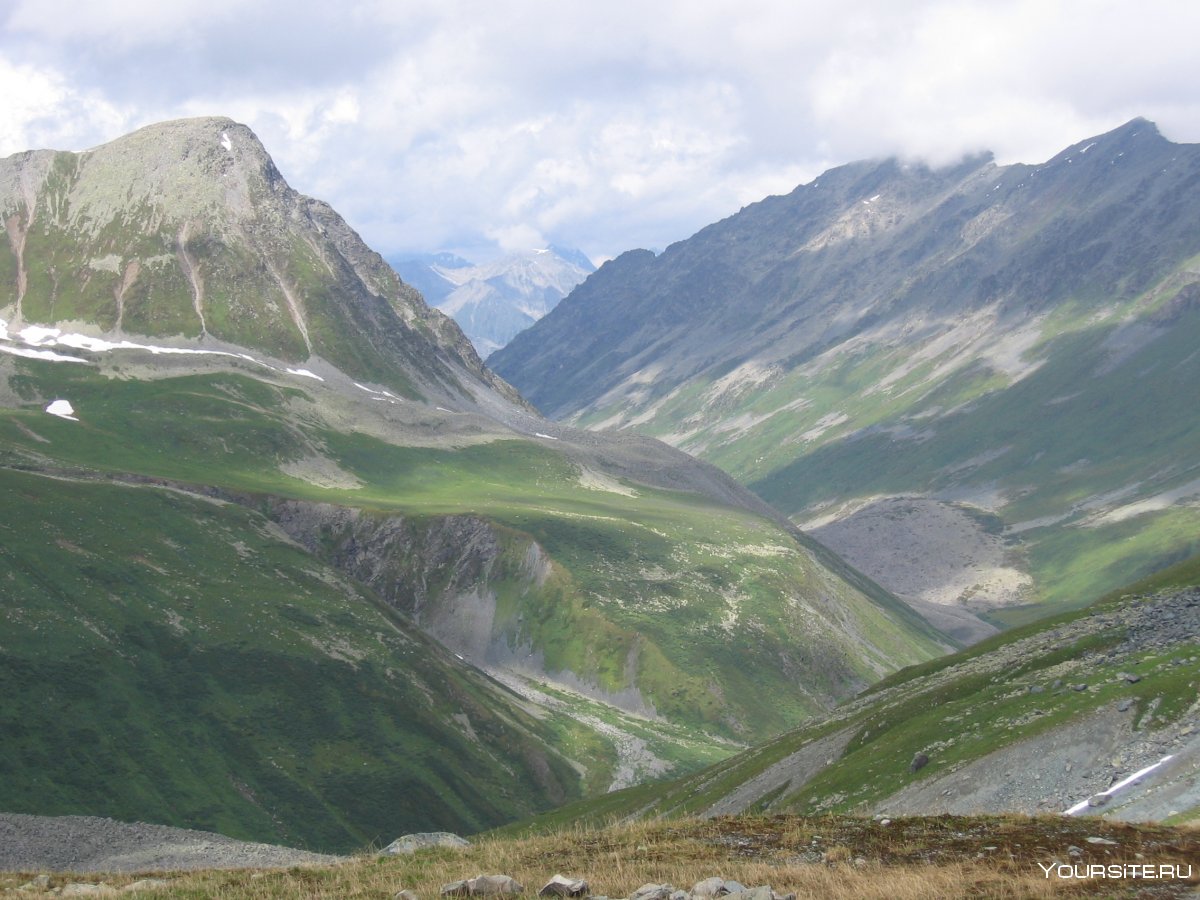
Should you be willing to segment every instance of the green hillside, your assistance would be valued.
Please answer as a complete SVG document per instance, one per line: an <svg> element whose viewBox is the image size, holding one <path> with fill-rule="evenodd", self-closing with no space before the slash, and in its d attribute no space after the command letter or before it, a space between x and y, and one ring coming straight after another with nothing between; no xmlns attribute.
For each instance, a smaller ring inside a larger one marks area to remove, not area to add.
<svg viewBox="0 0 1200 900"><path fill-rule="evenodd" d="M0 525L5 626L0 642L0 808L48 815L87 812L215 830L233 836L346 851L422 826L473 831L580 794L577 774L558 750L578 728L521 713L499 687L464 667L402 617L286 540L262 515L243 508L169 490L0 469L0 499L10 513Z"/></svg>
<svg viewBox="0 0 1200 900"><path fill-rule="evenodd" d="M632 687L659 716L741 738L776 731L811 715L897 666L936 653L936 636L884 595L864 593L827 568L816 555L770 520L698 496L640 486L622 493L584 488L578 466L546 444L512 438L456 448L403 446L363 432L335 432L314 413L306 420L290 413L305 397L322 389L275 386L236 374L188 375L152 381L98 377L89 369L22 362L8 382L17 392L38 401L0 414L0 427L11 464L46 470L64 464L112 474L131 473L227 491L271 514L269 495L363 510L371 517L399 516L415 530L410 549L392 548L390 583L375 588L404 612L431 618L439 603L451 604L473 589L491 595L494 615L487 644L538 652L546 672L568 672L614 695ZM430 529L444 517L467 515L487 520L496 548L481 567L457 558L441 566L422 561ZM311 457L314 451L352 488L323 486L285 474L291 463ZM69 397L82 422L70 422L43 414L44 397ZM533 542L553 561L544 574L535 577L525 560ZM325 528L317 554L334 559L345 536ZM420 611L413 582L427 582Z"/></svg>

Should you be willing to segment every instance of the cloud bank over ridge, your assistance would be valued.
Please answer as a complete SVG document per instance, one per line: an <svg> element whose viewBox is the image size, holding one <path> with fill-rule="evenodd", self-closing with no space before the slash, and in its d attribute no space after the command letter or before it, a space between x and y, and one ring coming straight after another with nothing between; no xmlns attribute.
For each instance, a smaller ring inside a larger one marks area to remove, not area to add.
<svg viewBox="0 0 1200 900"><path fill-rule="evenodd" d="M1200 6L1176 0L1150 0L1136 5L1095 0L957 2L858 0L613 3L454 0L435 4L357 0L344 5L270 0L95 0L9 0L0 6L0 156L37 146L79 150L156 120L225 113L253 127L296 188L334 203L374 247L387 251L451 248L476 257L554 240L602 259L634 246L662 247L766 194L784 192L833 165L860 158L895 154L939 165L987 148L1002 162L1039 162L1069 143L1143 114L1175 141L1200 141L1200 56L1194 52Z"/></svg>

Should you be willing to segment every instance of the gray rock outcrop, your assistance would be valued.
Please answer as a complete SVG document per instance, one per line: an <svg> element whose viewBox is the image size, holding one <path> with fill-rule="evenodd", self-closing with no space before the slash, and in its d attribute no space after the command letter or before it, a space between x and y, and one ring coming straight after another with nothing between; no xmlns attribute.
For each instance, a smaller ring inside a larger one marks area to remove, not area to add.
<svg viewBox="0 0 1200 900"><path fill-rule="evenodd" d="M380 851L379 856L394 855L408 855L424 849L437 848L461 849L470 846L470 842L450 832L424 832L402 835Z"/></svg>

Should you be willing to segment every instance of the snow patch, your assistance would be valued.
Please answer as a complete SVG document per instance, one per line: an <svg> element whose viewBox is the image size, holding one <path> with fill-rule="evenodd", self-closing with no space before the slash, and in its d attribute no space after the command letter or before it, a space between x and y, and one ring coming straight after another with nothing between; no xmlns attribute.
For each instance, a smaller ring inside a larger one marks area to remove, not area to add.
<svg viewBox="0 0 1200 900"><path fill-rule="evenodd" d="M281 370L248 354L244 353L142 344L126 340L116 341L74 333L64 333L61 329L37 325L25 326L15 338L9 334L6 320L0 319L0 340L7 341L18 339L30 347L41 348L60 346L97 353L111 352L117 350L140 350L156 355L175 355L218 356L244 360L274 371ZM88 363L87 359L60 354L47 349L32 350L0 344L0 352L23 357L52 361L66 361ZM287 368L282 370L289 374L310 378L324 382L324 378L307 369L299 368Z"/></svg>
<svg viewBox="0 0 1200 900"><path fill-rule="evenodd" d="M400 401L403 399L386 390L377 390L356 382L352 382L353 385L361 390L373 395L374 399L386 399L392 402Z"/></svg>
<svg viewBox="0 0 1200 900"><path fill-rule="evenodd" d="M56 399L45 407L45 412L52 415L65 419L73 421L80 421L74 414L75 412L70 402L64 399Z"/></svg>
<svg viewBox="0 0 1200 900"><path fill-rule="evenodd" d="M40 326L28 326L19 333L20 338L28 344L35 346L39 346L47 342L53 344L61 334L60 329L51 328L47 328Z"/></svg>
<svg viewBox="0 0 1200 900"><path fill-rule="evenodd" d="M1100 796L1110 796L1125 787L1157 769L1174 758L1174 755L1167 755L1158 762L1144 768L1128 776L1100 793ZM1076 804L1064 811L1064 815L1075 815L1088 807L1090 798Z"/></svg>
<svg viewBox="0 0 1200 900"><path fill-rule="evenodd" d="M63 361L86 363L85 359L61 354L48 350L32 350L16 347L12 347L0 344L0 352L15 356L56 362Z"/></svg>
<svg viewBox="0 0 1200 900"><path fill-rule="evenodd" d="M222 132L221 139L221 144L224 149L229 152L232 152L232 144L231 140L226 132Z"/></svg>
<svg viewBox="0 0 1200 900"><path fill-rule="evenodd" d="M535 436L546 439L555 440L560 440L557 437L539 432L535 432Z"/></svg>
<svg viewBox="0 0 1200 900"><path fill-rule="evenodd" d="M314 379L318 381L324 382L324 378L306 369L288 368L285 371L289 374L310 378Z"/></svg>

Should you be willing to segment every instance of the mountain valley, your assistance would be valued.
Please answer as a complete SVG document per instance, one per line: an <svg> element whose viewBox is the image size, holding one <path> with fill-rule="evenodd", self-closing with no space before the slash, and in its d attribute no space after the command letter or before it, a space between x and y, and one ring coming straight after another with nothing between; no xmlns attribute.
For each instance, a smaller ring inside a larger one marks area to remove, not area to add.
<svg viewBox="0 0 1200 900"><path fill-rule="evenodd" d="M453 321L426 306L330 207L292 191L249 129L223 118L157 124L82 154L36 151L0 160L0 203L9 242L0 265L0 485L8 510L0 554L6 627L0 637L0 806L12 813L114 815L326 850L350 850L409 827L476 831L623 785L695 769L823 712L894 670L941 655L954 643L717 469L646 437L575 430L546 420L485 367Z"/></svg>
<svg viewBox="0 0 1200 900"><path fill-rule="evenodd" d="M429 304L455 319L482 358L486 358L545 315L596 268L580 251L551 246L508 255L485 264L475 265L460 257L447 253L396 256L389 261L408 284L418 287Z"/></svg>
<svg viewBox="0 0 1200 900"><path fill-rule="evenodd" d="M632 250L607 263L542 320L488 360L490 365L550 417L600 431L637 431L660 439L718 465L869 576L964 641L978 640L990 631L973 616L1001 625L1030 621L1057 609L1077 607L1200 549L1195 403L1200 284L1200 147L1166 141L1151 122L1139 120L1076 144L1042 164L998 166L984 155L939 170L896 160L863 161L834 169L791 193L757 202L660 254Z"/></svg>

